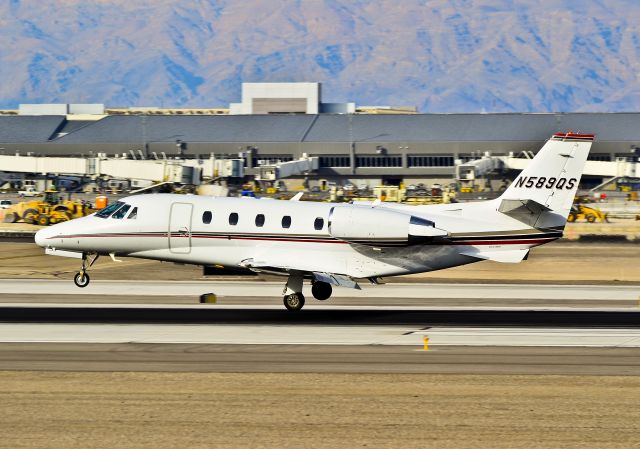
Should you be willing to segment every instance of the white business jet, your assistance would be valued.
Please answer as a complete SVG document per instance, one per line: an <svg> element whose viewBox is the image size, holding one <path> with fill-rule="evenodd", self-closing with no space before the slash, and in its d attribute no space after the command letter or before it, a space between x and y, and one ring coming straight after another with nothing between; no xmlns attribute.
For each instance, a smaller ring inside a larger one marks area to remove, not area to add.
<svg viewBox="0 0 640 449"><path fill-rule="evenodd" d="M89 216L54 225L38 232L34 240L50 254L82 258L82 265L74 280L78 287L86 287L90 280L87 270L100 255L124 256L214 267L222 267L288 275L284 293L284 306L296 312L304 306L303 284L305 279L311 280L311 294L318 300L326 300L332 295L332 286L359 288L356 279L367 278L375 284L380 277L432 271L487 260L509 263L516 263L526 259L531 248L561 238L566 222L594 136L585 134L564 133L553 135L526 168L498 199L481 202L416 206L375 202L362 204L299 202L300 193L290 201L197 196L172 194L151 194L126 197Z"/></svg>

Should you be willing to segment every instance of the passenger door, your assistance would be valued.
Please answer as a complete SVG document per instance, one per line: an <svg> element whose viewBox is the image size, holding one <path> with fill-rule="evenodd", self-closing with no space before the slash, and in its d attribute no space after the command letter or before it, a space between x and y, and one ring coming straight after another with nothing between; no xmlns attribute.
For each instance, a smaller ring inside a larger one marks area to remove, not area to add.
<svg viewBox="0 0 640 449"><path fill-rule="evenodd" d="M180 254L188 254L191 250L191 236L192 214L193 205L189 203L173 203L171 207L168 234L169 246L170 252Z"/></svg>

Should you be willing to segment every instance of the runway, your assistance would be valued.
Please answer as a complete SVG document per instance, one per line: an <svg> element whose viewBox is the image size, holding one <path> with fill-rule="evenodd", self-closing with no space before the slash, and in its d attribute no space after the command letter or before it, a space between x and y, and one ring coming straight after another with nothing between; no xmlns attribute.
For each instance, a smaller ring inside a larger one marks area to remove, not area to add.
<svg viewBox="0 0 640 449"><path fill-rule="evenodd" d="M565 300L638 300L640 296L640 286L628 285L573 285L561 284L555 285L517 284L392 283L383 285L373 285L361 283L361 290L342 288L334 288L333 298L395 298L446 299L464 298L483 299L521 299L534 298L538 300L552 299ZM286 277L280 282L242 281L169 281L93 281L85 288L77 288L72 282L64 280L41 280L0 279L0 294L19 294L44 295L52 293L62 295L157 296L195 296L211 291L220 296L251 297L281 297ZM310 295L305 287L305 294Z"/></svg>
<svg viewBox="0 0 640 449"><path fill-rule="evenodd" d="M443 284L390 284L379 286L364 286L362 290L335 289L336 297L324 303L309 297L307 306L299 314L286 311L280 303L281 282L164 282L108 281L94 282L86 289L78 289L67 281L43 280L24 282L9 280L0 282L0 367L11 370L172 371L457 373L564 374L640 374L640 312L637 286L526 285L510 284L469 285ZM210 291L218 293L218 304L198 304L198 295ZM53 302L47 292L55 291L58 302Z"/></svg>

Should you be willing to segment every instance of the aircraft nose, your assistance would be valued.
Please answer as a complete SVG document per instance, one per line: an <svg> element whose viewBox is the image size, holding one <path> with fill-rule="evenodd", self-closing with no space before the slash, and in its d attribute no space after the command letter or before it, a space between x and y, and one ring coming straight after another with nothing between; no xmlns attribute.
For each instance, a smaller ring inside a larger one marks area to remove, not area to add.
<svg viewBox="0 0 640 449"><path fill-rule="evenodd" d="M38 246L43 247L47 246L47 240L52 234L51 228L46 228L40 230L36 232L35 237L35 242Z"/></svg>

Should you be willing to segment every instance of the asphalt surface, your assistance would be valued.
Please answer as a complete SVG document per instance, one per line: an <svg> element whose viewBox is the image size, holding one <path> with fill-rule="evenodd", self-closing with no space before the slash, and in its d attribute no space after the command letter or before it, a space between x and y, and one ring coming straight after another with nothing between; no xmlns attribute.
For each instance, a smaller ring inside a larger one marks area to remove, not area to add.
<svg viewBox="0 0 640 449"><path fill-rule="evenodd" d="M280 301L281 282L178 282L94 281L87 289L78 289L65 280L1 280L0 285L0 370L107 371L400 373L573 374L640 375L640 311L637 286L532 285L490 284L391 284L380 286L364 286L362 291L336 289L336 297L323 303L309 297L306 308L297 313L285 311ZM218 304L198 304L198 294L207 291L219 292Z"/></svg>
<svg viewBox="0 0 640 449"><path fill-rule="evenodd" d="M278 345L140 344L2 343L0 347L0 365L3 370L56 371L149 371L172 372L243 372L390 373L517 374L633 375L640 375L640 351L636 348L496 347L440 347L425 351L418 346Z"/></svg>
<svg viewBox="0 0 640 449"><path fill-rule="evenodd" d="M308 307L299 312L290 312L281 307L230 306L226 307L203 305L188 307L139 306L135 307L117 305L105 307L90 305L67 305L63 307L44 304L21 305L3 304L0 308L0 322L27 323L105 323L120 324L135 323L158 324L223 324L273 326L328 325L350 326L371 325L400 325L423 326L445 325L450 326L549 326L572 327L609 326L640 326L640 309L629 310L609 309L584 310L511 308L494 310L488 309L460 309L450 310L437 308L351 307Z"/></svg>

